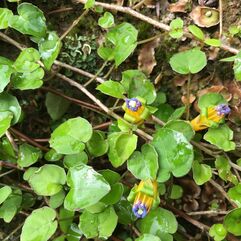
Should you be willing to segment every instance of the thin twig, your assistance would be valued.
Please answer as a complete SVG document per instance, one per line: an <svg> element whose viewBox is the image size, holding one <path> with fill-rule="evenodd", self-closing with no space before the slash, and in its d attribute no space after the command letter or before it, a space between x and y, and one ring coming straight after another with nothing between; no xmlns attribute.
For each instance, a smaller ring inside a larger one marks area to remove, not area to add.
<svg viewBox="0 0 241 241"><path fill-rule="evenodd" d="M186 115L186 120L189 120L190 112L190 89L191 79L191 75L190 72L188 76L187 89L187 97L186 112L187 110Z"/></svg>
<svg viewBox="0 0 241 241"><path fill-rule="evenodd" d="M15 152L18 153L18 147L15 142L14 139L9 131L6 131L5 135L6 133L6 136L11 144Z"/></svg>
<svg viewBox="0 0 241 241"><path fill-rule="evenodd" d="M95 6L100 6L107 9L117 11L128 14L132 16L150 24L156 27L156 28L161 29L165 31L170 31L170 26L169 26L151 18L144 15L134 10L129 7L125 7L114 4L110 4L101 2L95 1ZM240 51L239 50L225 44L221 44L221 48L230 52L236 54ZM186 31L185 32L185 36L189 38L193 39L193 35ZM77 2L84 4L86 3L86 0L77 0Z"/></svg>
<svg viewBox="0 0 241 241"><path fill-rule="evenodd" d="M0 173L0 178L2 178L2 177L7 175L15 171L16 171L16 169L12 169L8 171L1 174Z"/></svg>
<svg viewBox="0 0 241 241"><path fill-rule="evenodd" d="M9 235L5 237L2 241L9 241L11 236L15 234L24 224L25 223L22 223L16 227Z"/></svg>
<svg viewBox="0 0 241 241"><path fill-rule="evenodd" d="M51 15L56 13L60 13L68 11L71 11L75 9L72 7L65 7L67 8L62 8L54 10L51 11L47 13L47 15Z"/></svg>
<svg viewBox="0 0 241 241"><path fill-rule="evenodd" d="M219 0L219 37L221 40L223 29L223 1L221 0Z"/></svg>
<svg viewBox="0 0 241 241"><path fill-rule="evenodd" d="M216 210L209 210L205 211L199 211L186 213L191 216L206 215L225 215L229 212L228 211Z"/></svg>
<svg viewBox="0 0 241 241"><path fill-rule="evenodd" d="M237 208L238 207L229 197L222 187L223 186L221 186L216 182L214 180L210 179L209 182L211 184L225 197L234 208Z"/></svg>
<svg viewBox="0 0 241 241"><path fill-rule="evenodd" d="M37 147L43 151L49 151L49 148L43 146L36 142L31 138L27 136L19 131L11 127L10 130L13 133L18 136L22 139L33 145Z"/></svg>
<svg viewBox="0 0 241 241"><path fill-rule="evenodd" d="M60 40L63 40L72 30L77 24L78 26L78 24L83 17L88 14L89 10L87 9L74 21L73 22L69 28L64 32L60 38Z"/></svg>

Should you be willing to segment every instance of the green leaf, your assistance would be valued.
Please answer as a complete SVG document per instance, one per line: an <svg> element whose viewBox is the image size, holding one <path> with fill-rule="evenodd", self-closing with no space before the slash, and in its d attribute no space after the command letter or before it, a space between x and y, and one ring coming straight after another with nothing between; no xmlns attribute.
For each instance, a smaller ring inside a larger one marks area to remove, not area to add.
<svg viewBox="0 0 241 241"><path fill-rule="evenodd" d="M98 23L98 25L102 27L103 28L107 28L105 29L112 27L114 24L114 16L109 12L105 12L103 16L99 18Z"/></svg>
<svg viewBox="0 0 241 241"><path fill-rule="evenodd" d="M219 177L225 181L229 181L235 184L235 186L238 182L237 178L231 171L231 167L228 160L223 156L219 156L218 158L217 156L215 163L215 167L217 168L219 175Z"/></svg>
<svg viewBox="0 0 241 241"><path fill-rule="evenodd" d="M161 241L161 239L157 236L150 234L144 234L139 237L140 238L135 239L135 241Z"/></svg>
<svg viewBox="0 0 241 241"><path fill-rule="evenodd" d="M41 207L43 208L36 209L32 212L30 216L27 217L23 226L21 235L20 240L23 241L38 241L36 240L47 241L54 234L57 228L58 224L56 220L55 221L56 215L56 214L55 210L48 207Z"/></svg>
<svg viewBox="0 0 241 241"><path fill-rule="evenodd" d="M21 114L21 108L18 102L17 98L5 92L4 92L0 94L0 104L1 102L0 109L0 113L3 112L11 112L13 115L12 123L10 124L15 124L19 121Z"/></svg>
<svg viewBox="0 0 241 241"><path fill-rule="evenodd" d="M173 38L177 39L182 37L183 35L183 20L181 18L177 18L173 20L172 20L170 24L170 28L169 35Z"/></svg>
<svg viewBox="0 0 241 241"><path fill-rule="evenodd" d="M107 182L102 175L94 171L93 168L83 164L78 166L70 168L67 177L67 183L70 187L70 190L65 199L64 204L65 208L69 210L73 210L87 207L95 204L110 191L110 186Z"/></svg>
<svg viewBox="0 0 241 241"><path fill-rule="evenodd" d="M203 69L207 64L207 59L205 53L201 51L197 48L194 48L189 50L178 53L172 56L169 62L173 70L180 74L188 74L192 73L193 74L197 73Z"/></svg>
<svg viewBox="0 0 241 241"><path fill-rule="evenodd" d="M18 156L18 160L17 162L20 167L28 167L37 162L38 160L42 155L42 154L41 150L26 143L25 143L21 145L20 146Z"/></svg>
<svg viewBox="0 0 241 241"><path fill-rule="evenodd" d="M0 218L2 218L6 223L10 223L18 211L21 205L22 201L22 194L21 190L17 189L15 190L12 191L12 192L4 202L0 208Z"/></svg>
<svg viewBox="0 0 241 241"><path fill-rule="evenodd" d="M156 177L158 169L158 157L157 153L152 145L148 144L144 144L141 149L141 152L137 151L135 151L129 159L127 163L127 167L130 172L137 178L142 180L151 179L153 180L157 178Z"/></svg>
<svg viewBox="0 0 241 241"><path fill-rule="evenodd" d="M186 139L190 141L193 137L195 133L193 130L193 129L188 121L178 120L171 120L173 121L169 121L165 124L164 128L172 129L173 130L180 132L186 137Z"/></svg>
<svg viewBox="0 0 241 241"><path fill-rule="evenodd" d="M111 236L117 224L118 218L115 212L113 207L109 206L111 207L106 208L103 212L93 214L85 210L80 217L79 227L80 229L84 234L87 239L89 239L97 237L101 238L106 239Z"/></svg>
<svg viewBox="0 0 241 241"><path fill-rule="evenodd" d="M0 189L0 204L2 204L8 197L12 192L12 191L11 187L10 187L6 185L7 186L5 186L1 188Z"/></svg>
<svg viewBox="0 0 241 241"><path fill-rule="evenodd" d="M100 46L97 50L98 55L104 60L106 61L110 61L114 59L114 49L108 47Z"/></svg>
<svg viewBox="0 0 241 241"><path fill-rule="evenodd" d="M114 59L115 61L115 65L118 66L133 52L137 45L137 38L138 32L134 26L128 23L124 22L123 23L114 27L107 33L106 37L107 41L108 39L106 48L103 49L103 46L100 46L101 50L97 52L100 56L101 57L105 57L104 59L108 58L109 59ZM110 45L114 45L111 48Z"/></svg>
<svg viewBox="0 0 241 241"><path fill-rule="evenodd" d="M27 48L21 51L21 52L14 63L13 67L14 67L17 72L23 73L28 72L32 72L37 69L38 69L40 65L36 62L40 60L40 55L38 51L36 49L32 48Z"/></svg>
<svg viewBox="0 0 241 241"><path fill-rule="evenodd" d="M46 38L42 38L39 42L38 45L41 58L47 70L50 70L52 65L57 57L60 51L62 45L60 40L56 32L51 31L53 32L49 32L47 37Z"/></svg>
<svg viewBox="0 0 241 241"><path fill-rule="evenodd" d="M165 128L162 128L157 131L154 136L151 144L154 146L158 154L159 164L159 173L165 173L165 175L159 175L158 181L163 182L169 179L171 173L176 177L180 177L186 175L190 170L192 165L193 157L193 148L191 144L187 140L183 134L179 132Z"/></svg>
<svg viewBox="0 0 241 241"><path fill-rule="evenodd" d="M221 45L222 44L220 39L212 39L208 38L204 40L204 43L211 46L216 47L220 47Z"/></svg>
<svg viewBox="0 0 241 241"><path fill-rule="evenodd" d="M211 179L212 175L212 170L210 166L205 164L200 164L199 162L195 160L193 163L192 169L193 173L193 178L197 185L202 185Z"/></svg>
<svg viewBox="0 0 241 241"><path fill-rule="evenodd" d="M41 167L36 170L37 169L31 169L33 170L29 175L28 177L26 176L30 185L36 194L46 196L51 196L56 194L60 191L62 190L62 186L66 183L66 176L65 172L63 168L59 166L51 164L46 164Z"/></svg>
<svg viewBox="0 0 241 241"><path fill-rule="evenodd" d="M86 10L87 9L92 8L94 6L95 2L95 0L87 0L84 6Z"/></svg>
<svg viewBox="0 0 241 241"><path fill-rule="evenodd" d="M210 143L225 151L235 150L235 143L231 141L233 138L233 131L225 124L221 126L220 126L217 128L209 128L207 133L204 135L204 139Z"/></svg>
<svg viewBox="0 0 241 241"><path fill-rule="evenodd" d="M173 213L165 209L161 208L157 208L157 209L150 211L150 213L143 219L139 221L138 225L141 232L142 233L146 233L154 235L161 237L163 233L164 234L172 234L176 232L178 223Z"/></svg>
<svg viewBox="0 0 241 241"><path fill-rule="evenodd" d="M0 137L2 137L8 129L10 127L13 116L12 112L7 111L5 112L0 112Z"/></svg>
<svg viewBox="0 0 241 241"><path fill-rule="evenodd" d="M186 109L186 107L184 106L181 107L176 109L171 115L168 120L168 121L172 120L176 120L180 118L181 118L184 113Z"/></svg>
<svg viewBox="0 0 241 241"><path fill-rule="evenodd" d="M205 36L204 35L203 31L198 27L195 25L189 25L188 28L189 31L197 38L203 41L204 41Z"/></svg>
<svg viewBox="0 0 241 241"><path fill-rule="evenodd" d="M88 162L88 158L87 154L83 151L77 154L67 155L64 158L64 166L67 168L78 166L81 164L87 164Z"/></svg>
<svg viewBox="0 0 241 241"><path fill-rule="evenodd" d="M132 206L130 202L126 200L122 199L124 200L120 200L115 206L115 209L118 216L118 222L125 225L129 224L136 220L136 217L134 215L132 211Z"/></svg>
<svg viewBox="0 0 241 241"><path fill-rule="evenodd" d="M45 160L50 161L48 162L52 162L59 161L61 158L62 160L63 155L62 154L58 154L54 149L51 149L47 152L46 152L44 156Z"/></svg>
<svg viewBox="0 0 241 241"><path fill-rule="evenodd" d="M11 76L13 72L14 71L12 67L13 63L12 61L6 58L0 56L0 73L1 77L0 88L0 93L3 92L3 91L10 81Z"/></svg>
<svg viewBox="0 0 241 241"><path fill-rule="evenodd" d="M65 196L65 192L62 190L61 191L54 195L50 197L49 202L49 206L54 209L58 208L59 207L63 204Z"/></svg>
<svg viewBox="0 0 241 241"><path fill-rule="evenodd" d="M202 95L199 99L198 103L198 107L202 110L203 109L205 109L211 106L215 106L221 104L227 103L223 96L221 94L215 93L209 93Z"/></svg>
<svg viewBox="0 0 241 241"><path fill-rule="evenodd" d="M99 131L93 131L92 137L91 138L87 143L86 145L89 152L92 156L97 157L104 155L108 150L108 142L109 141L105 140L105 136L103 132Z"/></svg>
<svg viewBox="0 0 241 241"><path fill-rule="evenodd" d="M108 138L109 147L108 156L111 163L114 167L118 167L120 166L129 158L136 148L137 143L137 139L138 139L136 135L122 132L117 132L109 135Z"/></svg>
<svg viewBox="0 0 241 241"><path fill-rule="evenodd" d="M229 189L228 194L228 195L232 201L234 201L238 206L239 207L241 208L241 183L238 183L237 185Z"/></svg>
<svg viewBox="0 0 241 241"><path fill-rule="evenodd" d="M106 81L99 85L98 86L96 89L107 95L117 98L124 98L125 89L124 88L119 82L110 80L108 81Z"/></svg>
<svg viewBox="0 0 241 241"><path fill-rule="evenodd" d="M23 3L18 6L17 10L19 15L16 15L10 18L9 24L10 26L23 34L26 34L31 35L37 37L44 37L46 33L47 28L45 22L46 20L42 11L31 3Z"/></svg>
<svg viewBox="0 0 241 241"><path fill-rule="evenodd" d="M85 147L85 143L90 140L90 139L92 135L92 127L89 122L85 119L80 117L76 117L78 118L73 118L68 120L57 127L51 135L50 141L49 141L51 148L54 148L58 153L65 154L75 154L79 153L83 151Z"/></svg>
<svg viewBox="0 0 241 241"><path fill-rule="evenodd" d="M167 122L174 112L174 110L172 106L166 103L162 104L161 103L158 107L158 110L153 114L160 119L165 122Z"/></svg>
<svg viewBox="0 0 241 241"><path fill-rule="evenodd" d="M64 115L68 108L70 104L71 103L62 97L49 92L48 92L46 96L45 104L47 108L47 111L50 116L54 121L59 119Z"/></svg>
<svg viewBox="0 0 241 241"><path fill-rule="evenodd" d="M59 217L59 224L61 231L64 231L62 232L67 233L73 221L74 217L74 212L72 211L67 210L62 207L60 208Z"/></svg>
<svg viewBox="0 0 241 241"><path fill-rule="evenodd" d="M116 183L112 185L111 186L111 190L106 196L101 199L101 203L102 202L107 205L111 205L117 203L121 198L123 194L124 190L124 188L122 184L120 183Z"/></svg>
<svg viewBox="0 0 241 241"><path fill-rule="evenodd" d="M213 237L215 241L219 241L223 240L226 236L227 234L227 230L224 228L223 224L215 224L213 225L212 225L209 231L210 236Z"/></svg>
<svg viewBox="0 0 241 241"><path fill-rule="evenodd" d="M240 223L241 217L241 208L238 208L231 211L225 216L224 221L224 227L225 227L227 231L236 236L240 236L241 234L241 221Z"/></svg>
<svg viewBox="0 0 241 241"><path fill-rule="evenodd" d="M8 28L9 24L9 21L13 15L12 11L6 8L0 8L0 29L4 29Z"/></svg>
<svg viewBox="0 0 241 241"><path fill-rule="evenodd" d="M169 197L172 199L180 199L182 197L183 193L183 188L181 186L177 185L172 185L171 190L171 192Z"/></svg>
<svg viewBox="0 0 241 241"><path fill-rule="evenodd" d="M235 77L237 81L241 81L241 50L236 56L234 60L233 70L234 70Z"/></svg>
<svg viewBox="0 0 241 241"><path fill-rule="evenodd" d="M125 89L127 93L129 98L131 98L139 96L146 100L147 104L151 104L155 99L156 98L156 94L154 86L146 76L145 74L138 70L128 70L123 72L122 73L122 78L121 82Z"/></svg>
<svg viewBox="0 0 241 241"><path fill-rule="evenodd" d="M17 89L23 90L36 89L42 86L43 84L44 71L42 68L38 68L32 72L19 73L15 73L13 76L12 83L14 88Z"/></svg>

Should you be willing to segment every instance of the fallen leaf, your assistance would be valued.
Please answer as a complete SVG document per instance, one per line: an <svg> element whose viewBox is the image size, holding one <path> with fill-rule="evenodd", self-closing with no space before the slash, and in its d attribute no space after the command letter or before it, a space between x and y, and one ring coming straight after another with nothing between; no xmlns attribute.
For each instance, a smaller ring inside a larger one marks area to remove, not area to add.
<svg viewBox="0 0 241 241"><path fill-rule="evenodd" d="M196 97L192 94L191 93L189 100L189 104L193 103L195 101ZM187 96L182 96L181 99L184 105L187 105L188 103Z"/></svg>
<svg viewBox="0 0 241 241"><path fill-rule="evenodd" d="M186 13L187 11L187 5L188 7L189 0L179 0L178 2L170 4L168 8L169 11L173 13L180 12Z"/></svg>
<svg viewBox="0 0 241 241"><path fill-rule="evenodd" d="M160 38L158 38L154 40L145 44L144 45L140 51L138 58L138 69L149 75L151 75L150 74L155 66L156 66L155 53L155 49L158 45L160 40Z"/></svg>

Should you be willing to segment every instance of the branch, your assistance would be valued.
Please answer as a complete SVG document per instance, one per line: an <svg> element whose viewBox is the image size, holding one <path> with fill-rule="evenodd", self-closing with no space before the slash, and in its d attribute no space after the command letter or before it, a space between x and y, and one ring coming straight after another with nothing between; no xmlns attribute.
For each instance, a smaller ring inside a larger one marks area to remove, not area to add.
<svg viewBox="0 0 241 241"><path fill-rule="evenodd" d="M99 2L95 1L95 6L100 6L107 9L117 11L128 14L132 16L148 23L154 26L159 29L161 29L165 31L170 31L170 29L169 25L164 24L158 21L144 15L134 10L129 7L123 7L118 5ZM221 44L221 48L230 52L234 54L236 54L240 51L230 46L225 44ZM193 39L194 38L192 34L191 34L186 30L185 29L184 34L185 36L191 39ZM85 4L86 0L77 0L75 1L83 4Z"/></svg>

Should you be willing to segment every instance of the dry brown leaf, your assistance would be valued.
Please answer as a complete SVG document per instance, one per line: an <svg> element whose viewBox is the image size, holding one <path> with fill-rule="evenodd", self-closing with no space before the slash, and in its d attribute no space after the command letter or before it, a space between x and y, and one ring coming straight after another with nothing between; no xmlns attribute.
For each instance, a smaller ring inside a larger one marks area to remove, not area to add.
<svg viewBox="0 0 241 241"><path fill-rule="evenodd" d="M149 75L152 71L155 66L156 66L155 53L155 49L158 45L159 44L160 38L158 38L154 40L145 44L140 51L138 58L138 69Z"/></svg>
<svg viewBox="0 0 241 241"><path fill-rule="evenodd" d="M182 75L174 77L173 82L175 86L183 86L188 79L188 76Z"/></svg>
<svg viewBox="0 0 241 241"><path fill-rule="evenodd" d="M187 11L187 6L189 2L189 0L180 0L177 2L169 5L168 10L173 13L180 12L186 13Z"/></svg>
<svg viewBox="0 0 241 241"><path fill-rule="evenodd" d="M192 94L191 93L189 100L189 104L193 103L195 101L196 97ZM188 103L187 96L182 96L181 99L184 105L187 105Z"/></svg>

